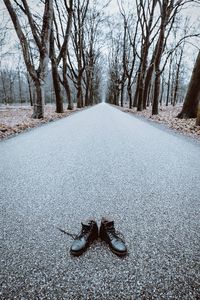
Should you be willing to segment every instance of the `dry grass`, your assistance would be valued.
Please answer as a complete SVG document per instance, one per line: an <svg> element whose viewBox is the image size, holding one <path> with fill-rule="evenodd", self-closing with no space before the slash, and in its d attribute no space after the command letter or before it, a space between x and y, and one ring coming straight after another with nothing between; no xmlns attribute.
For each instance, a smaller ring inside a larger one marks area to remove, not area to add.
<svg viewBox="0 0 200 300"><path fill-rule="evenodd" d="M66 117L70 115L74 112L82 109L80 109L75 108L73 111L67 110L66 106L65 108L64 106L64 113L60 114L59 114L55 112L55 106L49 104L45 106L45 115L43 119L35 119L31 118L32 112L33 111L32 107L24 105L19 105L11 106L1 105L0 108L0 139L3 139L8 137L14 135L18 134L28 129L33 128L52 121Z"/></svg>
<svg viewBox="0 0 200 300"><path fill-rule="evenodd" d="M200 126L196 126L195 123L196 123L196 119L179 119L176 117L183 107L179 105L174 107L170 105L171 106L164 106L160 107L159 111L159 115L151 115L151 107L141 112L137 112L136 108L131 109L127 108L126 104L124 108L119 108L123 110L123 111L132 113L146 118L151 121L159 123L161 123L174 130L177 131L182 134L193 137L194 138L200 140Z"/></svg>

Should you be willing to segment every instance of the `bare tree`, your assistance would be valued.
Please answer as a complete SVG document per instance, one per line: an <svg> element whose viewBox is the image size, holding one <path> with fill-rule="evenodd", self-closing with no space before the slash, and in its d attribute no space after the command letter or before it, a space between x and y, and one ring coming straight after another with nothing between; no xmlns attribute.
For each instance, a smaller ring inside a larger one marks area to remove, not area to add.
<svg viewBox="0 0 200 300"><path fill-rule="evenodd" d="M104 22L104 17L103 8L98 6L95 0L89 7L85 22L85 68L83 79L85 86L85 104L86 106L94 104L99 102L99 88L100 88L99 84L100 76L98 76L98 72L100 72L100 66L99 62L101 55L100 56L101 46L102 42L103 44L103 40L102 29L103 31L102 25Z"/></svg>
<svg viewBox="0 0 200 300"><path fill-rule="evenodd" d="M121 2L120 4L119 0L118 0L118 5L120 12L121 15L123 19L123 30L122 49L122 68L121 81L120 79L121 86L120 90L121 94L121 107L123 107L124 103L124 90L125 84L127 77L128 70L127 69L127 52L128 44L127 46L128 38L128 24L125 12L122 1Z"/></svg>
<svg viewBox="0 0 200 300"><path fill-rule="evenodd" d="M53 26L52 28L50 38L50 51L51 67L53 83L54 87L56 102L56 112L59 113L63 113L63 100L61 91L61 87L59 77L58 64L56 56L55 48L55 44L54 31Z"/></svg>
<svg viewBox="0 0 200 300"><path fill-rule="evenodd" d="M52 28L50 40L50 56L52 64L52 75L53 79L56 98L57 107L56 112L63 112L63 102L60 83L62 84L65 90L67 98L68 104L68 109L73 110L73 102L71 97L71 93L68 80L67 73L68 66L67 65L67 56L69 41L71 30L73 10L73 0L68 1L64 0L63 3L59 2L55 0L54 21L54 25ZM62 59L62 79L58 69ZM65 10L65 14L63 13Z"/></svg>
<svg viewBox="0 0 200 300"><path fill-rule="evenodd" d="M180 118L196 118L197 116L198 105L200 100L200 51L199 51L194 67L190 81L187 92L184 102L182 110L178 115L177 117Z"/></svg>
<svg viewBox="0 0 200 300"><path fill-rule="evenodd" d="M6 81L4 69L3 71L2 66L2 55L3 57L2 49L5 44L6 38L7 29L5 24L5 20L3 16L1 23L0 21L0 48L1 52L0 59L0 71L2 87L1 96L2 94L2 101L6 104L8 100L6 85Z"/></svg>
<svg viewBox="0 0 200 300"><path fill-rule="evenodd" d="M170 61L169 63L169 67L168 65L169 69L168 74L167 89L166 102L166 106L167 106L169 105L170 97L171 79L172 75L172 68L173 56L171 55Z"/></svg>
<svg viewBox="0 0 200 300"><path fill-rule="evenodd" d="M27 69L34 83L36 92L36 101L34 104L33 118L43 118L44 114L44 87L45 79L47 72L48 68L49 52L49 42L50 34L52 26L53 14L53 0L44 0L44 11L42 21L42 26L41 31L38 26L32 15L30 7L26 0L22 0L22 4L18 5L21 11L27 18L28 23L30 27L32 35L38 51L39 55L39 64L37 68L35 67L34 63L31 58L28 38L23 31L23 28L21 24L18 16L16 10L10 0L4 0L4 2L12 20L15 29L21 45L24 59ZM15 1L17 4L19 2Z"/></svg>
<svg viewBox="0 0 200 300"><path fill-rule="evenodd" d="M177 102L178 91L179 87L180 71L183 57L184 49L184 45L180 47L180 51L178 61L176 63L176 69L175 84L173 97L173 101L172 102L173 106L175 106Z"/></svg>
<svg viewBox="0 0 200 300"><path fill-rule="evenodd" d="M108 89L107 96L107 102L108 102L115 105L119 105L120 89L121 89L120 84L121 86L121 76L123 72L123 69L121 61L122 55L122 49L121 44L122 46L121 37L121 31L117 30L117 31L112 30L109 35L109 39L111 43L110 47L109 60L109 72L108 77L109 75L109 81L107 91ZM116 28L120 28L120 24L117 24Z"/></svg>
<svg viewBox="0 0 200 300"><path fill-rule="evenodd" d="M131 109L133 104L132 93L132 88L134 81L132 77L133 77L133 72L135 67L136 61L137 55L138 57L136 43L138 33L139 19L137 19L133 32L133 36L131 36L130 30L131 30L129 26L128 27L129 44L128 49L129 47L129 53L127 56L127 60L125 65L126 69L126 75L128 80L127 85L127 90L129 101L129 108Z"/></svg>
<svg viewBox="0 0 200 300"><path fill-rule="evenodd" d="M157 31L153 38L151 37L154 31L155 27L158 22L158 17L154 22L154 14L156 6L158 2L158 0L148 1L143 1L143 0L138 3L137 1L137 11L139 23L141 28L142 36L141 47L140 60L140 64L138 72L136 95L137 95L137 110L140 111L144 108L146 107L146 101L143 101L144 86L144 82L147 66L147 61L150 47L154 40L157 33Z"/></svg>
<svg viewBox="0 0 200 300"><path fill-rule="evenodd" d="M80 108L84 106L83 97L83 73L85 69L85 65L84 38L85 33L84 28L85 21L87 12L88 10L89 0L76 0L75 3L75 8L73 12L73 35L72 33L73 45L77 63L77 70L72 69L76 79L77 95L77 107ZM72 68L72 64L71 62L71 66Z"/></svg>

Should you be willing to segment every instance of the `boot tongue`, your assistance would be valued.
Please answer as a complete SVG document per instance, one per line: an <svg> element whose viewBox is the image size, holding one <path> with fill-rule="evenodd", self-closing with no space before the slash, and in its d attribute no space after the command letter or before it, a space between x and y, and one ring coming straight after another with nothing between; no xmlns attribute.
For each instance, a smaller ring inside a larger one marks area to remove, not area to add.
<svg viewBox="0 0 200 300"><path fill-rule="evenodd" d="M91 221L83 221L85 222L81 222L82 226L82 228L87 229L91 227Z"/></svg>
<svg viewBox="0 0 200 300"><path fill-rule="evenodd" d="M90 232L91 228L91 225L86 223L81 223L82 225L81 235L85 235L85 234Z"/></svg>
<svg viewBox="0 0 200 300"><path fill-rule="evenodd" d="M113 228L114 226L114 221L105 221L105 223L104 223L107 229L108 228Z"/></svg>

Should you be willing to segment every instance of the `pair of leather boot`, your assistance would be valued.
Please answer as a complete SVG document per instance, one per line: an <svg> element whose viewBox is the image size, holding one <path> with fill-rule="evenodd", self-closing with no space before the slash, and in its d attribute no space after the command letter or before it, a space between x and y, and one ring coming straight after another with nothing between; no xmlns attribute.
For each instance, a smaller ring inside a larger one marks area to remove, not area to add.
<svg viewBox="0 0 200 300"><path fill-rule="evenodd" d="M82 225L82 229L79 235L76 236L70 250L70 253L75 256L78 256L82 254L89 246L93 241L99 238L103 241L105 241L109 246L112 252L119 256L123 256L127 254L127 248L124 241L118 236L115 230L114 223L114 221L103 218L102 218L100 227L99 231L98 228L97 224L95 220L89 220L81 223Z"/></svg>

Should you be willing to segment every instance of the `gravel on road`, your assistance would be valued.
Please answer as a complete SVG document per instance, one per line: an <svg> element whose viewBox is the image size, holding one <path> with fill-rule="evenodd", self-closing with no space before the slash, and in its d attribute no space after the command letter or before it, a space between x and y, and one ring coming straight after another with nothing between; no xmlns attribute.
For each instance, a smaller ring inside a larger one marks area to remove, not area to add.
<svg viewBox="0 0 200 300"><path fill-rule="evenodd" d="M200 145L186 138L153 126L103 103L94 107L53 123L46 125L0 143L0 193L1 205L0 228L1 274L0 299L39 299L94 300L177 299L185 300L200 299L199 205L200 193ZM112 216L115 222L116 229L123 233L129 252L127 257L120 259L110 251L105 243L97 241L79 258L70 257L69 249L73 239L59 231L58 226L72 233L78 233L82 219L94 217L100 225L101 216Z"/></svg>

